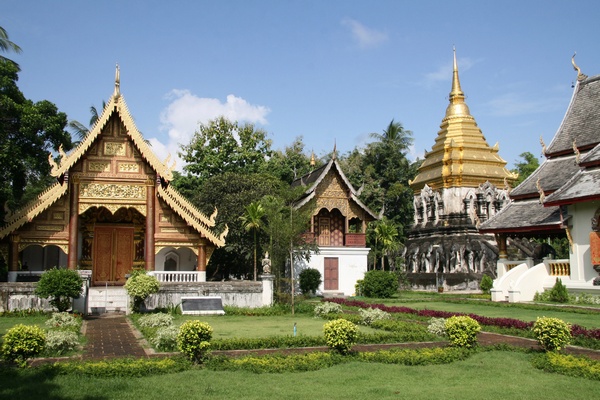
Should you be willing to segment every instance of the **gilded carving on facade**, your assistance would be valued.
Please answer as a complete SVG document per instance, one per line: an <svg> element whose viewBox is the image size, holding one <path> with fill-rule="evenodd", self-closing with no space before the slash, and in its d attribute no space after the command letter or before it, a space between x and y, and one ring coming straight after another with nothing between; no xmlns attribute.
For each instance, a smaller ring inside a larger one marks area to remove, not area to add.
<svg viewBox="0 0 600 400"><path fill-rule="evenodd" d="M89 162L88 166L88 170L91 172L110 172L110 163L108 162Z"/></svg>
<svg viewBox="0 0 600 400"><path fill-rule="evenodd" d="M118 170L119 172L130 173L135 173L139 172L139 164L137 163L119 163L118 166Z"/></svg>
<svg viewBox="0 0 600 400"><path fill-rule="evenodd" d="M36 230L41 231L49 231L58 232L63 231L64 227L61 225L36 225Z"/></svg>
<svg viewBox="0 0 600 400"><path fill-rule="evenodd" d="M125 156L126 154L126 147L125 143L117 142L104 142L104 155L113 156Z"/></svg>
<svg viewBox="0 0 600 400"><path fill-rule="evenodd" d="M132 204L110 203L79 203L79 213L81 214L85 212L89 209L95 207L99 208L103 207L110 211L113 214L118 210L122 208L133 208L137 211L144 216L146 216L146 206L139 204Z"/></svg>
<svg viewBox="0 0 600 400"><path fill-rule="evenodd" d="M55 220L64 220L65 213L61 211L57 212L53 212L52 215L52 219Z"/></svg>
<svg viewBox="0 0 600 400"><path fill-rule="evenodd" d="M42 240L30 239L28 240L23 240L19 243L18 247L18 251L21 252L30 246L34 245L38 245L42 247L55 246L59 248L66 254L68 253L68 241L63 241L59 242L52 240Z"/></svg>
<svg viewBox="0 0 600 400"><path fill-rule="evenodd" d="M130 185L108 184L84 183L80 185L79 195L81 199L105 198L112 199L129 199L146 200L146 187L142 185Z"/></svg>
<svg viewBox="0 0 600 400"><path fill-rule="evenodd" d="M159 253L162 250L169 248L179 249L180 248L186 248L193 252L197 257L198 255L198 248L190 243L183 243L179 242L175 243L171 242L159 242L155 244L155 255ZM207 246L207 259L208 257L208 250L209 248Z"/></svg>
<svg viewBox="0 0 600 400"><path fill-rule="evenodd" d="M161 228L161 232L166 233L178 233L185 234L185 229L183 228Z"/></svg>

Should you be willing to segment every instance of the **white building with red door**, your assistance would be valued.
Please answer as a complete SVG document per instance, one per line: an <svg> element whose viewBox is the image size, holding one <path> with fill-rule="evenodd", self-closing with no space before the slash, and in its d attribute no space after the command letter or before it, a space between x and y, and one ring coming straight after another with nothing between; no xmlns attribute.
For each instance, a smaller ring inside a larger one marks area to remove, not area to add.
<svg viewBox="0 0 600 400"><path fill-rule="evenodd" d="M366 224L379 218L359 200L357 192L344 174L336 159L335 153L329 162L294 181L291 186L306 186L306 191L296 204L296 208L314 207L311 217L310 231L306 233L307 240L314 241L318 246L318 252L312 252L309 262L303 261L294 266L295 273L299 273L306 268L313 268L322 273L323 281L319 289L323 295L340 295L349 296L354 294L356 282L364 277L368 264L367 258L370 248L366 247Z"/></svg>

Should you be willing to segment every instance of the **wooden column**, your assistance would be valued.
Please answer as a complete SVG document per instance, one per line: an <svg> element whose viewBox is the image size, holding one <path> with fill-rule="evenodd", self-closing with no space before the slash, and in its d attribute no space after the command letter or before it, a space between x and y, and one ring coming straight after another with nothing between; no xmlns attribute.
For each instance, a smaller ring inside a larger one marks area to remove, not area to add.
<svg viewBox="0 0 600 400"><path fill-rule="evenodd" d="M69 236L68 255L68 269L75 270L77 269L78 253L78 227L79 205L79 180L74 178L71 185L70 202Z"/></svg>
<svg viewBox="0 0 600 400"><path fill-rule="evenodd" d="M198 255L197 270L200 271L206 271L206 263L207 265L206 256L206 245L204 241L201 241L198 248Z"/></svg>
<svg viewBox="0 0 600 400"><path fill-rule="evenodd" d="M154 182L150 181L147 183L146 216L145 247L145 254L144 254L146 270L151 271L155 270L155 194L155 189Z"/></svg>
<svg viewBox="0 0 600 400"><path fill-rule="evenodd" d="M8 267L9 271L18 271L19 254L19 250L18 250L20 238L18 235L14 235L10 234L10 239Z"/></svg>
<svg viewBox="0 0 600 400"><path fill-rule="evenodd" d="M506 260L508 256L507 253L507 238L506 234L497 234L496 237L496 241L498 245L499 251L499 259L503 259Z"/></svg>

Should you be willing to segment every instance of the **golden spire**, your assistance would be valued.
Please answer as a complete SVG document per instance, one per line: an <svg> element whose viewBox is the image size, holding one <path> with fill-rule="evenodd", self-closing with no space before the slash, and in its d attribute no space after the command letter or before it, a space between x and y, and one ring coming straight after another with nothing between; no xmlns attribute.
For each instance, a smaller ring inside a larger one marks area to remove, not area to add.
<svg viewBox="0 0 600 400"><path fill-rule="evenodd" d="M334 141L334 146L332 155L332 159L334 159L334 161L337 157L337 146L335 138Z"/></svg>
<svg viewBox="0 0 600 400"><path fill-rule="evenodd" d="M314 151L311 151L311 153L310 166L314 168L315 164L316 166L315 154L314 156Z"/></svg>
<svg viewBox="0 0 600 400"><path fill-rule="evenodd" d="M461 88L459 77L456 54L456 50L454 47L453 50L454 55L453 62L453 73L452 88L449 97L450 103L447 108L446 113L446 118L456 116L465 116L470 115L470 111L464 100L465 100L465 96Z"/></svg>
<svg viewBox="0 0 600 400"><path fill-rule="evenodd" d="M499 145L490 147L465 102L465 96L461 88L455 47L453 50L453 70L452 87L449 97L449 104L431 151L426 153L417 175L410 185L414 192L418 193L426 185L435 190L442 188L463 187L476 187L488 181L495 186L500 187L505 184L505 178L508 183L512 183L517 177L505 168L506 162L498 155Z"/></svg>

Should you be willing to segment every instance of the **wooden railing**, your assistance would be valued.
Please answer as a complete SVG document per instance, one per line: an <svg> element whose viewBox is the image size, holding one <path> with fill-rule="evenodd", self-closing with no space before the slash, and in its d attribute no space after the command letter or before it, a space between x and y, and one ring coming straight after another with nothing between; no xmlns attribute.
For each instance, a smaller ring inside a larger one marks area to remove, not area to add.
<svg viewBox="0 0 600 400"><path fill-rule="evenodd" d="M366 235L363 233L347 233L345 236L345 246L348 247L366 247Z"/></svg>

